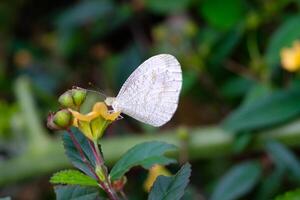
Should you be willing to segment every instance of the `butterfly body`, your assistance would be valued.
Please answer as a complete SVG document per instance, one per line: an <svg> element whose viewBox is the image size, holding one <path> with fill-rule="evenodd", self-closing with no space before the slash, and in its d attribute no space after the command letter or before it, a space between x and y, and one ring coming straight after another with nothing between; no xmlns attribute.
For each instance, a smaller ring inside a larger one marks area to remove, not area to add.
<svg viewBox="0 0 300 200"><path fill-rule="evenodd" d="M167 54L160 54L150 58L140 65L129 77L125 82L116 98L109 97L105 101L109 106L110 104L115 111L119 111L140 121L157 127L161 126L170 120L177 108L179 98L179 94L182 86L182 73L180 65L176 58L174 56Z"/></svg>

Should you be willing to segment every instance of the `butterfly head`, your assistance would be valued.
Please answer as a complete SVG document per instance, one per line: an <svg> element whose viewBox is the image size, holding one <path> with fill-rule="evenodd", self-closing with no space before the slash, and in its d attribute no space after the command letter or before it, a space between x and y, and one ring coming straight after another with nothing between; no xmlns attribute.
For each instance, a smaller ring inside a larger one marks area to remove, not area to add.
<svg viewBox="0 0 300 200"><path fill-rule="evenodd" d="M105 105L112 106L116 98L114 97L107 97L104 102L107 104Z"/></svg>

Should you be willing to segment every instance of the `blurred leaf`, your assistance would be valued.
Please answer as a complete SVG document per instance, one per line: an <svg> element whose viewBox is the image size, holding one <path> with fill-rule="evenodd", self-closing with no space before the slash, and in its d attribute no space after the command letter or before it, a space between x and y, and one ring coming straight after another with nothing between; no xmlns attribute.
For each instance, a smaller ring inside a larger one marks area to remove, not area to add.
<svg viewBox="0 0 300 200"><path fill-rule="evenodd" d="M275 200L299 200L300 198L300 189L295 189L297 190L289 191L283 194L276 197Z"/></svg>
<svg viewBox="0 0 300 200"><path fill-rule="evenodd" d="M75 5L62 13L60 17L58 18L57 23L59 29L68 29L73 28L77 26L81 26L85 24L93 22L99 19L109 15L110 13L114 11L114 7L112 3L112 1L102 0L101 1L97 0L90 0L88 1L81 1L76 5Z"/></svg>
<svg viewBox="0 0 300 200"><path fill-rule="evenodd" d="M111 179L114 180L120 179L130 168L141 165L142 166L147 169L151 167L151 166L155 164L159 164L164 165L176 162L176 160L168 158L163 155L168 151L172 151L176 149L176 146L162 142L154 141L152 142L146 142L139 144L128 150L114 166L111 171L110 174Z"/></svg>
<svg viewBox="0 0 300 200"><path fill-rule="evenodd" d="M203 0L205 1L201 1L201 3L199 6L199 11L206 21L213 26L214 26L221 29L228 29L230 28L239 22L243 17L244 8L243 7L243 1L237 0Z"/></svg>
<svg viewBox="0 0 300 200"><path fill-rule="evenodd" d="M220 65L220 63L226 59L234 50L235 48L241 40L244 32L242 27L240 26L238 26L234 28L234 29L227 32L220 37L215 43L213 47L211 55L209 59L209 63L213 65Z"/></svg>
<svg viewBox="0 0 300 200"><path fill-rule="evenodd" d="M55 186L56 199L59 200L95 200L99 198L98 195L99 193L97 188L93 187L74 186Z"/></svg>
<svg viewBox="0 0 300 200"><path fill-rule="evenodd" d="M64 170L54 174L51 178L50 181L52 184L64 184L73 185L90 186L96 186L97 188L98 184L97 181L82 173L76 170Z"/></svg>
<svg viewBox="0 0 300 200"><path fill-rule="evenodd" d="M156 12L154 13L166 14L174 12L177 12L185 10L189 4L190 0L163 0L165 1L157 0L146 0L145 3L146 7L151 11Z"/></svg>
<svg viewBox="0 0 300 200"><path fill-rule="evenodd" d="M226 82L220 89L223 95L228 98L236 98L241 97L247 93L255 83L253 80L248 79L241 77L234 77Z"/></svg>
<svg viewBox="0 0 300 200"><path fill-rule="evenodd" d="M246 162L236 165L229 170L221 179L217 185L212 195L211 200L231 200L240 198L242 196L251 190L255 185L258 181L261 175L261 167L259 163L254 161L250 161L252 162Z"/></svg>
<svg viewBox="0 0 300 200"><path fill-rule="evenodd" d="M64 133L63 135L63 139L65 151L66 154L73 165L91 177L97 178L94 175L82 160L80 155L75 146L69 134L68 133ZM88 142L87 138L77 130L73 129L73 132L76 139L81 146L83 150L83 151L87 158L89 163L93 166L95 166L95 163L92 151Z"/></svg>
<svg viewBox="0 0 300 200"><path fill-rule="evenodd" d="M236 153L240 153L246 149L251 142L253 138L253 134L252 134L249 132L244 132L246 133L242 133L236 136L236 137L233 144L233 151Z"/></svg>
<svg viewBox="0 0 300 200"><path fill-rule="evenodd" d="M280 58L280 52L282 48L291 46L293 42L294 41L300 38L300 29L294 27L298 27L300 19L300 15L296 15L296 16L291 17L284 21L284 22L276 31L272 36L266 51L266 58L267 64L271 67L275 67L279 64Z"/></svg>
<svg viewBox="0 0 300 200"><path fill-rule="evenodd" d="M77 29L71 29L69 30L59 30L58 33L58 47L57 47L60 54L61 54L68 57L76 53L80 53L84 52L86 48L85 48L87 41L82 32L81 32Z"/></svg>
<svg viewBox="0 0 300 200"><path fill-rule="evenodd" d="M187 70L183 71L183 81L184 79L182 87L181 95L186 95L195 84L197 83L198 79L198 74L194 71L190 70Z"/></svg>
<svg viewBox="0 0 300 200"><path fill-rule="evenodd" d="M271 199L276 193L279 189L281 185L285 170L281 167L276 167L275 170L272 171L271 174L266 177L263 178L262 181L254 199L258 200L262 200Z"/></svg>
<svg viewBox="0 0 300 200"><path fill-rule="evenodd" d="M300 89L296 86L294 86L284 90L279 90L272 93L264 96L242 105L228 116L223 123L224 128L233 132L247 131L256 130L260 128L267 127L281 123L294 118L300 115L300 107L298 106L300 99Z"/></svg>
<svg viewBox="0 0 300 200"><path fill-rule="evenodd" d="M273 141L269 141L266 145L267 150L271 155L275 163L279 166L281 166L285 168L291 173L293 179L294 177L299 183L300 181L300 162L294 153L287 148L281 144L277 142Z"/></svg>
<svg viewBox="0 0 300 200"><path fill-rule="evenodd" d="M173 176L169 177L165 176L158 176L153 185L149 194L148 200L177 200L181 199L184 194L184 191L188 184L190 176L191 176L191 166L188 162L187 164L183 165L181 169Z"/></svg>

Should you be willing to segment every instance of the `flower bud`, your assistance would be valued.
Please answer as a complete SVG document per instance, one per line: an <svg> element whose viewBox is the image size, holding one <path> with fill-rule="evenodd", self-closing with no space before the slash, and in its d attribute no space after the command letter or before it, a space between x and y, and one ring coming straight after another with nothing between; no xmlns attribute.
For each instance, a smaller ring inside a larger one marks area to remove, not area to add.
<svg viewBox="0 0 300 200"><path fill-rule="evenodd" d="M76 89L72 89L72 95L73 101L76 106L81 106L85 99L87 94L86 90L77 87Z"/></svg>
<svg viewBox="0 0 300 200"><path fill-rule="evenodd" d="M103 169L102 167L101 169L101 167L97 165L95 171L97 175L100 180L100 181L104 182L105 180L105 173Z"/></svg>
<svg viewBox="0 0 300 200"><path fill-rule="evenodd" d="M62 106L66 108L74 108L75 106L72 96L72 92L69 90L68 90L59 97L58 101L61 105Z"/></svg>
<svg viewBox="0 0 300 200"><path fill-rule="evenodd" d="M66 109L62 110L61 110L55 113L50 113L48 117L48 120L47 125L50 129L57 130L65 129L72 125L73 121L71 112Z"/></svg>
<svg viewBox="0 0 300 200"><path fill-rule="evenodd" d="M113 181L112 184L112 186L117 192L122 190L125 185L127 181L126 175L125 177L124 175L121 179Z"/></svg>

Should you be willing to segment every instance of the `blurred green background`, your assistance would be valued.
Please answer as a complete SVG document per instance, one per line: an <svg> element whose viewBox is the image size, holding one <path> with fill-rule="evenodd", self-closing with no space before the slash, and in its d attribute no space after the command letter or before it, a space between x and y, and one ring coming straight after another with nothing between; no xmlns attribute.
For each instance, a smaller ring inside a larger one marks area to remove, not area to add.
<svg viewBox="0 0 300 200"><path fill-rule="evenodd" d="M103 151L108 163L112 164L131 146L141 141L155 139L160 139L180 146L179 158L182 162L189 160L192 164L192 176L190 185L184 199L210 199L214 200L255 199L271 199L282 193L300 187L300 77L298 72L290 73L282 68L280 54L283 48L288 48L300 38L300 0L116 0L58 0L48 1L26 0L0 1L0 197L10 196L14 199L28 200L43 199L54 199L53 189L48 181L51 174L56 171L71 166L64 154L59 134L49 131L45 125L48 112L58 108L57 98L61 93L75 85L100 91L110 96L115 96L123 83L133 70L146 59L155 54L166 53L175 55L181 64L183 72L183 87L178 109L173 119L166 125L159 129L152 128L127 117L114 123L108 130L103 141ZM138 168L128 174L128 184L125 189L131 199L146 199L146 194L141 187L147 175L145 170ZM172 171L176 171L176 165L168 167Z"/></svg>

